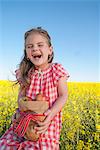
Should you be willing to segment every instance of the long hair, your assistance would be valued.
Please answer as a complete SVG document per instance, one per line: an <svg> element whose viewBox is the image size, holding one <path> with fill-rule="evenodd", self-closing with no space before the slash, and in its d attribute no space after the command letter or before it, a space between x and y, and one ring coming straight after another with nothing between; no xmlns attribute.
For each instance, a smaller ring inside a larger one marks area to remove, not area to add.
<svg viewBox="0 0 100 150"><path fill-rule="evenodd" d="M29 72L34 68L34 64L27 58L26 50L24 47L24 54L23 58L20 63L19 65L20 73L20 77L22 81L22 82L25 87L29 85L30 82L28 76ZM41 28L42 27L36 27L38 28L34 28L30 30L25 33L24 38L25 44L26 42L26 40L29 35L33 33L37 33L43 36L47 39L48 43L49 46L53 45L51 43L51 39L47 31ZM52 54L48 56L48 63L51 63L53 60L54 56L54 52L52 52Z"/></svg>

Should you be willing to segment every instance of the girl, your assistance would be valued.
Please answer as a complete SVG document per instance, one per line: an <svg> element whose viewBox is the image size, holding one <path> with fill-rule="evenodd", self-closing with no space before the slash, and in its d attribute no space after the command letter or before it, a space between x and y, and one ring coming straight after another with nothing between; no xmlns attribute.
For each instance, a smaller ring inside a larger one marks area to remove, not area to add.
<svg viewBox="0 0 100 150"><path fill-rule="evenodd" d="M62 66L61 64L56 63L52 63L54 55L53 48L51 43L51 39L47 31L46 31L40 27L36 28L34 28L30 30L25 33L25 43L24 56L20 64L19 68L16 72L16 75L17 79L21 86L19 87L25 87L26 89L26 96L30 97L32 100L40 92L47 97L48 97L49 103L49 108L44 114L46 115L46 119L42 122L38 121L37 122L39 126L35 128L36 132L41 135L41 139L35 142L34 142L26 140L23 138L18 137L14 134L12 126L8 130L2 137L0 141L0 150L15 150L19 149L30 150L59 150L59 142L61 127L61 110L65 103L67 99L68 94L67 90L66 79L68 79L69 75ZM23 96L22 88L20 88L18 99L18 105L20 109L22 109L23 105L20 105L20 100Z"/></svg>

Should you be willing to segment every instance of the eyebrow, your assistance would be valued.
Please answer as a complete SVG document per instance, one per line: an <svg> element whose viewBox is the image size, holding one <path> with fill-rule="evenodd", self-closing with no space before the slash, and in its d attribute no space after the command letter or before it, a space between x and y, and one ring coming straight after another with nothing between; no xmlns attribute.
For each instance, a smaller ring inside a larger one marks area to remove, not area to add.
<svg viewBox="0 0 100 150"><path fill-rule="evenodd" d="M39 42L36 44L43 44L45 42Z"/></svg>
<svg viewBox="0 0 100 150"><path fill-rule="evenodd" d="M37 42L39 43L35 43L38 44L43 44L45 42ZM31 44L27 44L24 46L31 45L35 45L33 44L29 43Z"/></svg>

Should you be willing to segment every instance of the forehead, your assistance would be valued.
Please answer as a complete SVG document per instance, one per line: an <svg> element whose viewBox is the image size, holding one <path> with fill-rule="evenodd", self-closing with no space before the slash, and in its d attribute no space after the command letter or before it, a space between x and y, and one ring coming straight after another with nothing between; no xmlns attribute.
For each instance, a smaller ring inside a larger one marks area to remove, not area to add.
<svg viewBox="0 0 100 150"><path fill-rule="evenodd" d="M43 42L47 42L47 38L41 34L37 33L32 33L29 35L28 36L26 39L25 43L27 44L34 43Z"/></svg>

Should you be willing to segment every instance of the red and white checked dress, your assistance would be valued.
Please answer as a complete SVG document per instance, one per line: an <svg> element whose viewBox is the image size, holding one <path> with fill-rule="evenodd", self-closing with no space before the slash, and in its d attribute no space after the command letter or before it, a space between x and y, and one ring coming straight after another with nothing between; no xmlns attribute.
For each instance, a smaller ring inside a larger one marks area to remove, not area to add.
<svg viewBox="0 0 100 150"><path fill-rule="evenodd" d="M22 149L27 150L59 150L59 141L61 126L61 110L54 118L51 123L48 129L45 133L46 134L42 134L40 140L36 142L34 142L28 141L22 138L20 138L15 135L11 126L2 137L0 141L0 150L18 150ZM57 87L59 79L64 76L69 77L69 75L67 71L63 68L61 64L55 63L53 63L49 68L43 71L42 72L40 76L38 70L33 70L35 71L31 72L31 82L26 94L29 97L33 99L40 91L41 89L41 93L45 95L45 96L49 98L49 102L50 106L51 107L58 97Z"/></svg>

